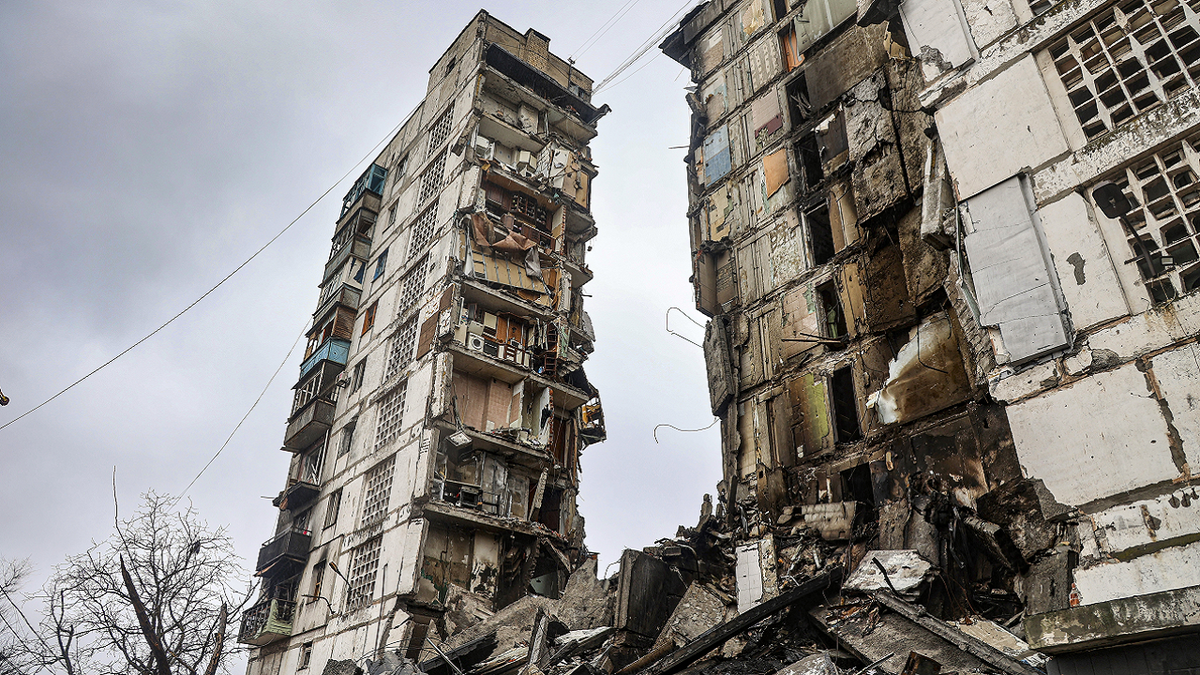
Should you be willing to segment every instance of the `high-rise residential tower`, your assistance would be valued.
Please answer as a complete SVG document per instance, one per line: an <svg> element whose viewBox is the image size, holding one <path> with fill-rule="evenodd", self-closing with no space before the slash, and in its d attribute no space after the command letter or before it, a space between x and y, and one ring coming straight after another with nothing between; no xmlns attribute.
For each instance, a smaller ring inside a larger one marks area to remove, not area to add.
<svg viewBox="0 0 1200 675"><path fill-rule="evenodd" d="M527 594L558 595L569 570L585 555L582 518L576 513L580 453L605 435L598 394L581 369L595 339L581 289L592 277L584 256L596 228L590 212L591 182L597 172L587 147L606 108L591 105L592 80L548 50L549 39L533 29L520 33L481 10L432 67L425 99L345 196L335 231L282 448L293 456L285 485L275 502L281 511L275 535L261 547L256 566L262 595L240 625L239 641L254 646L248 671L253 674L317 672L393 650L415 657L426 648L426 634L453 606L453 622L486 615Z"/></svg>

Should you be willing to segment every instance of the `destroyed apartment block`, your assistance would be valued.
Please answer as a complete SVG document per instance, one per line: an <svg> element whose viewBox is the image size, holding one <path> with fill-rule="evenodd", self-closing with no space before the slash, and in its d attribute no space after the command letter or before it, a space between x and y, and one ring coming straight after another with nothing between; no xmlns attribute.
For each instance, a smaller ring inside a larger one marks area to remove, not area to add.
<svg viewBox="0 0 1200 675"><path fill-rule="evenodd" d="M262 546L255 568L262 594L241 625L238 640L251 647L250 674L337 671L345 661L391 650L418 660L428 651L427 638L486 617L525 596L560 597L572 571L588 558L577 508L580 454L606 437L599 395L582 370L596 337L584 306L583 286L593 277L585 258L587 243L598 232L590 211L592 181L598 174L587 147L606 108L591 105L592 80L548 50L548 38L531 29L523 34L480 11L432 68L426 98L344 197L283 444L293 461L283 490L275 501L280 511L275 535Z"/></svg>
<svg viewBox="0 0 1200 675"><path fill-rule="evenodd" d="M1200 496L1193 473L1200 454L1200 0L706 0L689 12L660 48L692 72L687 212L697 309L709 318L703 344L712 413L721 420L722 479L697 523L643 550L623 552L616 576L599 580L574 509L579 451L605 435L598 397L580 368L595 338L579 289L592 276L582 257L595 230L588 207L595 169L586 146L604 109L588 102L591 81L549 53L540 33L519 34L482 13L434 67L423 107L347 196L284 449L296 454L277 535L259 558L265 594L242 628L254 672L422 672L439 675L756 675L1200 673ZM323 484L324 439L338 449Z"/></svg>
<svg viewBox="0 0 1200 675"><path fill-rule="evenodd" d="M695 7L660 47L692 72L688 216L696 307L710 318L704 343L712 412L721 418L723 471L714 519L728 524L729 603L745 611L837 562L857 575L870 562L912 557L908 571L927 567L919 594L900 588L889 573L863 598L812 608L813 618L855 656L892 672L904 670L910 650L889 645L924 644L944 671L998 667L960 634L1052 673L1086 673L1137 661L1122 673L1195 672L1200 666L1195 608L1200 599L1200 516L1193 476L1200 450L1200 94L1200 2L963 0L710 0ZM928 639L904 636L932 628L920 619L941 621ZM851 636L861 615L870 629Z"/></svg>

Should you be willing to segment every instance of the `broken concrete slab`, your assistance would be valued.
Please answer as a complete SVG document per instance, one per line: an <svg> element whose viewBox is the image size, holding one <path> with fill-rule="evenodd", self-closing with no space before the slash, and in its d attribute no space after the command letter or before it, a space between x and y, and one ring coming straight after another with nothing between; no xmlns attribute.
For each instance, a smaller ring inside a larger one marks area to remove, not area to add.
<svg viewBox="0 0 1200 675"><path fill-rule="evenodd" d="M1025 623L1026 634L1031 648L1050 654L1069 653L1136 641L1140 641L1177 634L1200 631L1200 585L1187 588L1117 600L1027 617Z"/></svg>
<svg viewBox="0 0 1200 675"><path fill-rule="evenodd" d="M915 550L874 550L868 552L864 559L843 585L843 590L858 591L862 592L875 590L892 589L901 594L916 590L924 580L932 567L931 563L923 558Z"/></svg>

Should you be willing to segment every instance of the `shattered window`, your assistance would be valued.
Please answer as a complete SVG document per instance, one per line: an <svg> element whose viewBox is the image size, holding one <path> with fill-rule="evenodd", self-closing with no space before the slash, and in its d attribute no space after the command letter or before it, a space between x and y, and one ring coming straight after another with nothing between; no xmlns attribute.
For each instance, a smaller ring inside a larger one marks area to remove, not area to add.
<svg viewBox="0 0 1200 675"><path fill-rule="evenodd" d="M419 216L413 224L408 251L408 258L412 258L416 253L424 248L432 238L436 217L436 205L429 208Z"/></svg>
<svg viewBox="0 0 1200 675"><path fill-rule="evenodd" d="M414 316L406 322L392 338L385 378L386 382L399 373L412 359L417 333L417 316Z"/></svg>
<svg viewBox="0 0 1200 675"><path fill-rule="evenodd" d="M1200 166L1200 134L1188 139L1174 143L1154 154L1124 167L1118 174L1109 178L1129 197L1133 208L1124 219L1123 230L1131 252L1126 264L1137 264L1139 272L1155 302L1165 302L1177 296L1200 288Z"/></svg>
<svg viewBox="0 0 1200 675"><path fill-rule="evenodd" d="M1194 86L1200 79L1200 19L1193 7L1178 0L1155 1L1133 0L1114 4L1051 46L1049 50L1083 130L1089 141L1117 127L1139 114L1156 107L1178 93ZM1200 6L1200 0L1191 0L1192 5Z"/></svg>
<svg viewBox="0 0 1200 675"><path fill-rule="evenodd" d="M366 542L354 550L350 568L346 605L348 611L356 610L368 604L373 594L380 556L382 537L378 536Z"/></svg>
<svg viewBox="0 0 1200 675"><path fill-rule="evenodd" d="M338 489L330 495L327 501L326 514L324 523L324 527L328 528L336 525L340 509L342 494L342 490Z"/></svg>
<svg viewBox="0 0 1200 675"><path fill-rule="evenodd" d="M452 101L447 109L434 123L431 127L429 133L429 139L427 157L431 156L445 144L448 138L452 128L454 106L454 102Z"/></svg>
<svg viewBox="0 0 1200 675"><path fill-rule="evenodd" d="M446 154L442 153L439 157L431 162L421 179L418 195L418 203L423 203L438 193L443 184L443 177L446 158Z"/></svg>
<svg viewBox="0 0 1200 675"><path fill-rule="evenodd" d="M375 449L379 449L398 436L400 432L404 408L407 382L402 382L381 400L379 407L379 418L377 426Z"/></svg>
<svg viewBox="0 0 1200 675"><path fill-rule="evenodd" d="M369 525L382 519L387 510L393 478L395 459L394 454L368 471L364 479L364 499L360 527Z"/></svg>
<svg viewBox="0 0 1200 675"><path fill-rule="evenodd" d="M354 434L357 424L358 418L354 417L343 429L338 454L338 458L348 454L352 448Z"/></svg>

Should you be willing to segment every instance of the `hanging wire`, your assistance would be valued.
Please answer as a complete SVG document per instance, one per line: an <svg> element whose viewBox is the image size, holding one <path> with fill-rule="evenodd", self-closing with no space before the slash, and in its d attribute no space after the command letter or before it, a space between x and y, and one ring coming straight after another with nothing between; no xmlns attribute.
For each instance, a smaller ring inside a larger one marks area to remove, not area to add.
<svg viewBox="0 0 1200 675"><path fill-rule="evenodd" d="M703 345L699 344L683 335L671 330L669 323L669 319L671 310L676 310L682 315L694 324L701 328L706 328L681 309L675 306L667 308L665 315L665 328L668 333L684 340L694 345L703 349Z"/></svg>
<svg viewBox="0 0 1200 675"><path fill-rule="evenodd" d="M192 487L219 456L228 445L234 436L259 403L271 385L291 356L297 345L307 332L307 319L301 333L292 344L283 360L271 376L261 392L245 414L231 432L225 441L209 461L183 490L172 505L173 509L188 491Z"/></svg>
<svg viewBox="0 0 1200 675"><path fill-rule="evenodd" d="M673 425L664 423L655 426L652 434L656 443L660 443L657 437L657 430L662 427L667 427L680 432L688 433L705 431L711 428L719 422L720 422L720 418L714 417L714 421L707 426L699 429L682 429Z"/></svg>

